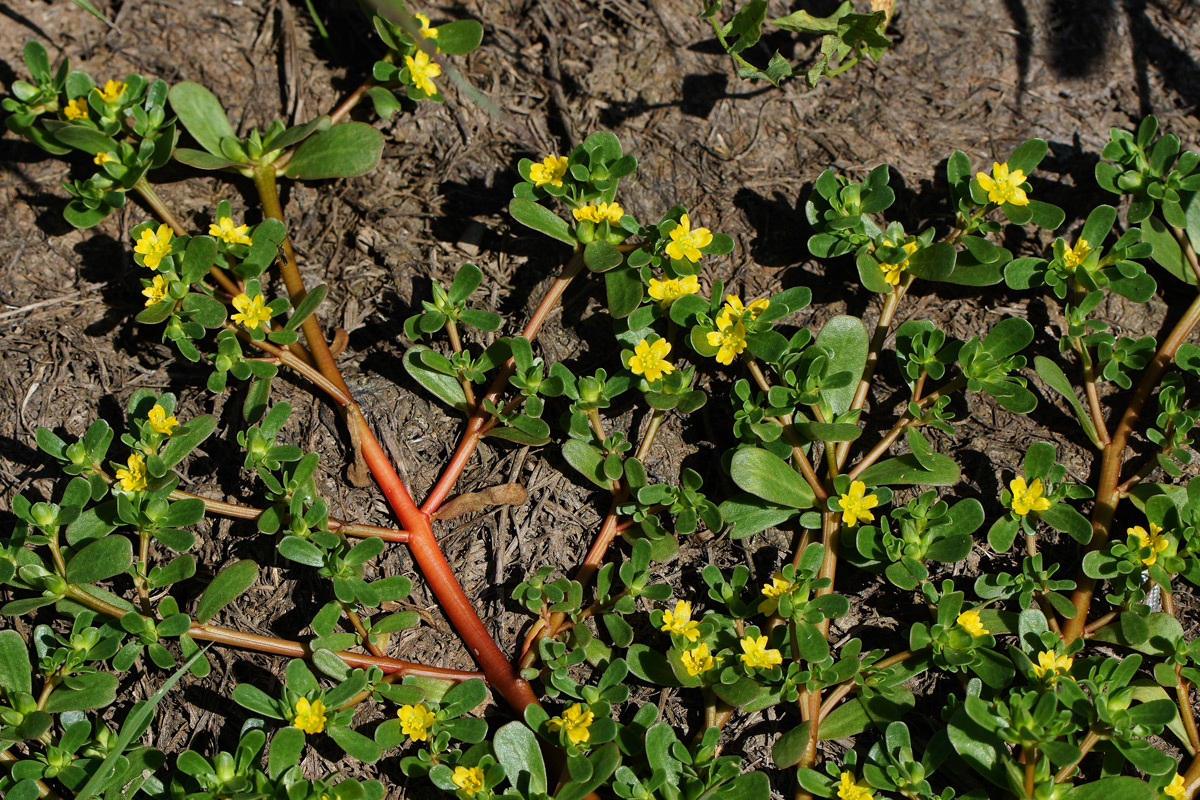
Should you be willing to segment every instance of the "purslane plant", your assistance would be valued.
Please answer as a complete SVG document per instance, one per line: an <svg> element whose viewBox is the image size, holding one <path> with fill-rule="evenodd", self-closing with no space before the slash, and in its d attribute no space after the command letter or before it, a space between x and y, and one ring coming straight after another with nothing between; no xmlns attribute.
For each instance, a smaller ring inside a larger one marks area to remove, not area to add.
<svg viewBox="0 0 1200 800"><path fill-rule="evenodd" d="M82 149L102 173L71 186L73 223L95 225L133 189L159 218L130 230L146 303L137 320L157 325L185 358L210 365L209 391L241 391L245 429L230 433L263 500L255 508L188 493L176 468L218 428L214 416L185 414L172 393L132 392L121 435L99 420L77 439L40 428L36 442L65 475L51 499L12 498L19 526L0 542L0 579L14 596L0 611L20 616L52 605L64 624L0 633L0 791L19 800L43 796L381 798L383 782L306 776L299 764L311 737L325 737L365 764L403 746L402 770L462 798L768 798L772 779L721 748L729 721L771 709L773 765L794 772L797 797L1190 798L1200 783L1200 738L1191 708L1198 651L1175 616L1178 581L1200 582L1200 478L1178 483L1191 461L1200 348L1187 342L1200 318L1197 298L1161 340L1119 336L1097 314L1109 292L1144 303L1162 279L1200 286L1199 230L1190 222L1200 160L1148 118L1134 135L1115 130L1095 174L1102 188L1129 196L1119 233L1116 207L1092 209L1073 241L1060 237L1044 255L1016 258L996 241L1013 225L1058 230L1067 218L1029 180L1048 150L1037 138L979 172L960 151L948 158L946 224L914 230L884 215L895 200L885 165L856 182L826 170L806 204L812 255L849 268L882 302L873 324L842 314L813 330L795 323L812 298L804 286L760 298L738 296L705 273L734 243L684 205L640 221L621 206L620 185L638 166L613 135L598 131L569 151L519 161L510 212L514 220L565 246L566 264L520 332L472 301L484 272L468 263L405 322L407 374L465 421L458 447L421 506L413 501L334 364L316 314L329 289L303 286L287 234L275 181L361 174L378 158L382 135L342 113L239 137L207 88L131 77L101 86L28 46L31 77L5 104L10 128L55 153ZM491 491L449 500L483 437L560 449L564 461L606 499L607 514L571 575L531 568L513 594L532 617L521 642L499 644L488 634L433 537L433 521L508 495ZM231 698L251 715L234 752L165 754L139 743L150 706L136 705L115 731L88 713L116 704L117 673L137 668L206 675L203 641L288 656L276 686L236 685ZM213 620L258 579L254 561L235 561L214 574L192 609L173 590L198 575L193 528L207 515L252 521L284 558L328 581L321 608L295 642L214 625ZM999 496L988 503L956 492L962 469L948 454L959 395L984 395L1010 415L1035 411L1034 374L1069 406L1102 459L1094 488L1071 481L1052 444L1033 442L1020 465L997 465ZM370 470L400 522L395 530L334 519L314 479L319 456L287 443L291 404L271 401L272 379L287 368L341 409L353 455ZM1022 356L1036 334L1026 319L1007 318L961 342L928 320L892 321L916 281L1025 290L1045 286L1065 304L1058 359ZM464 672L391 658L389 637L418 623L416 612L395 610L413 584L372 564L391 542L405 545L482 671ZM403 86L407 100L438 99L434 54L463 52L478 42L477 27L405 15L375 23L389 51L373 78ZM595 274L615 333L609 361L590 372L547 361L535 338L568 284ZM223 201L194 235L159 200L145 174L170 159L254 181L266 220L251 227ZM793 550L768 572L704 565L695 581L664 582L661 567L697 532L741 541L771 528L792 534ZM662 424L702 409L712 394L732 401L712 470L659 474L651 454ZM831 629L852 606L843 589L851 569L914 601L905 629L881 643ZM680 728L654 705L629 703L633 687L658 687L697 712ZM983 538L997 557L970 586L955 577ZM490 687L518 717L494 726L475 715ZM1135 472L1123 468L1141 419L1152 450ZM896 406L866 401L889 373L901 381ZM860 746L833 759L820 743L850 737ZM354 725L361 704L370 702L386 721ZM269 298L270 268L277 266L289 297ZM381 113L399 102L364 84ZM1107 418L1104 403L1128 403L1121 417ZM176 147L182 127L201 149Z"/></svg>

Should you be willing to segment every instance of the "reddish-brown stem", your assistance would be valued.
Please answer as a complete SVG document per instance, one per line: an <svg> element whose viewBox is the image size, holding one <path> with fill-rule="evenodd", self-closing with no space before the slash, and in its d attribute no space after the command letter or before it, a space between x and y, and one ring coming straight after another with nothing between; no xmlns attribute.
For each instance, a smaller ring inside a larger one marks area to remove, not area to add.
<svg viewBox="0 0 1200 800"><path fill-rule="evenodd" d="M792 447L792 454L793 462L813 490L818 503L822 505L828 496L825 487L802 448L793 426L793 420L791 414L786 414L781 417L771 418L783 427L785 438ZM771 385L755 359L748 353L743 353L743 358L748 370L763 393L769 392Z"/></svg>
<svg viewBox="0 0 1200 800"><path fill-rule="evenodd" d="M330 382L337 387L349 398L351 393L335 363L333 356L321 331L316 314L309 316L301 325L309 351L319 371ZM271 218L284 222L283 211L277 189L277 169L272 165L255 167L253 178L264 213ZM280 274L283 279L293 305L299 304L307 294L295 258L290 238L286 236L281 244L282 257L279 261Z"/></svg>
<svg viewBox="0 0 1200 800"><path fill-rule="evenodd" d="M1176 351L1189 337L1200 320L1200 295L1199 293L1160 346L1154 358L1147 367L1138 386L1109 443L1103 447L1101 469L1092 518L1093 537L1087 548L1088 553L1102 548L1107 542L1121 496L1118 490L1121 470L1128 441L1140 419L1143 408L1169 366ZM1096 582L1080 570L1072 602L1076 609L1076 615L1063 625L1063 639L1069 644L1083 634Z"/></svg>
<svg viewBox="0 0 1200 800"><path fill-rule="evenodd" d="M455 452L440 478L422 505L420 510L428 515L435 513L449 496L481 439L487 415L480 402L468 419L466 428ZM584 269L583 252L580 248L545 293L520 336L533 341L545 320L570 283ZM513 373L513 363L511 358L501 367L484 398L494 403L507 385Z"/></svg>
<svg viewBox="0 0 1200 800"><path fill-rule="evenodd" d="M348 422L357 433L363 458L392 508L409 534L408 546L423 576L432 588L449 620L481 667L489 683L519 712L538 700L527 681L521 679L489 634L456 578L439 547L431 529L428 515L418 509L356 405L348 408Z"/></svg>
<svg viewBox="0 0 1200 800"><path fill-rule="evenodd" d="M307 658L312 656L312 649L304 643L238 631L218 626L193 622L187 634L194 639L214 642L250 650L295 658ZM336 651L335 655L350 667L378 667L386 673L398 673L439 679L460 681L482 677L480 673L434 667L396 659L346 651ZM118 620L127 613L127 609L114 605L75 586L69 586L66 595L79 603Z"/></svg>
<svg viewBox="0 0 1200 800"><path fill-rule="evenodd" d="M333 380L295 354L263 339L255 341L244 329L227 322L224 327L235 332L243 342L270 354L281 363L287 366L310 381L342 408L354 401L338 373L338 380Z"/></svg>
<svg viewBox="0 0 1200 800"><path fill-rule="evenodd" d="M1178 681L1176 687L1176 695L1181 717L1193 752L1200 753L1200 730L1198 730L1190 699L1191 683L1179 675L1179 668L1175 667Z"/></svg>
<svg viewBox="0 0 1200 800"><path fill-rule="evenodd" d="M384 656L382 649L376 644L370 635L358 613L347 605L343 603L342 608L347 617L350 621L356 632L364 644L374 656Z"/></svg>
<svg viewBox="0 0 1200 800"><path fill-rule="evenodd" d="M454 319L448 317L445 325L448 334L453 352L457 354L462 352L462 345L457 325ZM476 402L474 394L474 390L472 382L467 377L459 377L459 383L464 393L468 406L474 407Z"/></svg>
<svg viewBox="0 0 1200 800"><path fill-rule="evenodd" d="M1061 783L1069 778L1082 760L1090 751L1093 747L1101 741L1100 736L1093 731L1089 730L1080 744L1080 757L1073 762L1065 766L1055 775L1054 783Z"/></svg>
<svg viewBox="0 0 1200 800"><path fill-rule="evenodd" d="M871 339L863 372L852 400L850 408L854 410L860 409L864 406L883 346L899 303L914 280L912 273L905 273L900 282L886 298L880 312L876 327ZM849 454L850 442L841 442L836 448L836 463L839 470L844 465Z"/></svg>
<svg viewBox="0 0 1200 800"><path fill-rule="evenodd" d="M849 473L850 479L855 479L866 469L883 456L904 430L917 419L906 411L887 433L854 467ZM952 393L966 386L968 381L965 376L959 376L923 399L918 404L922 410L929 407L941 397Z"/></svg>
<svg viewBox="0 0 1200 800"><path fill-rule="evenodd" d="M328 518L329 529L344 535L359 538L377 537L392 542L405 543L409 540L407 531L391 528L347 522L334 518ZM198 499L202 500L208 513L235 519L256 520L261 514L263 509L238 505L211 499L181 490L173 490L169 496L171 500L188 499Z"/></svg>
<svg viewBox="0 0 1200 800"><path fill-rule="evenodd" d="M1118 615L1116 611L1107 613L1085 626L1083 630L1083 635L1085 638L1093 635L1100 630L1113 622L1117 619Z"/></svg>

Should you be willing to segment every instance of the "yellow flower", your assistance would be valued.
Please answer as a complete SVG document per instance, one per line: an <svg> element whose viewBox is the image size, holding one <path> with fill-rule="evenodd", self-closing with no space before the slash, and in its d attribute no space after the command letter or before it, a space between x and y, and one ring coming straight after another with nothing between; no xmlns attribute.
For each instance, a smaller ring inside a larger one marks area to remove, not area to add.
<svg viewBox="0 0 1200 800"><path fill-rule="evenodd" d="M161 224L156 231L149 228L143 230L134 247L134 252L143 255L143 263L147 268L156 269L163 258L170 254L173 235L171 228L165 224Z"/></svg>
<svg viewBox="0 0 1200 800"><path fill-rule="evenodd" d="M232 304L238 313L233 314L231 318L235 323L239 323L250 329L257 329L261 324L269 322L271 318L271 310L265 307L265 299L261 293L252 298L243 293L233 297Z"/></svg>
<svg viewBox="0 0 1200 800"><path fill-rule="evenodd" d="M850 526L856 525L861 521L873 521L874 517L870 510L878 505L878 498L876 494L865 495L866 484L861 481L853 481L847 493L840 496L839 501L842 512L843 525Z"/></svg>
<svg viewBox="0 0 1200 800"><path fill-rule="evenodd" d="M468 794L472 795L481 793L484 789L485 771L480 767L470 767L456 766L452 778L453 783Z"/></svg>
<svg viewBox="0 0 1200 800"><path fill-rule="evenodd" d="M1135 526L1127 529L1127 535L1136 536L1139 542L1139 547L1151 549L1150 555L1140 560L1146 567L1156 563L1158 555L1167 549L1170 544L1169 539L1161 535L1163 528L1151 522L1149 534L1142 526Z"/></svg>
<svg viewBox="0 0 1200 800"><path fill-rule="evenodd" d="M884 271L884 278L887 283L893 286L898 285L902 274L908 269L910 262L909 257L919 249L919 244L915 241L900 245L906 254L906 258L901 262L897 264L880 264ZM890 242L884 239L883 244L892 247L897 246Z"/></svg>
<svg viewBox="0 0 1200 800"><path fill-rule="evenodd" d="M404 705L398 710L397 715L401 723L403 733L413 741L427 741L429 730L435 721L435 714L422 704L416 705Z"/></svg>
<svg viewBox="0 0 1200 800"><path fill-rule="evenodd" d="M1065 267L1072 268L1077 267L1081 265L1091 250L1089 243L1084 239L1080 238L1076 243L1073 248L1065 248L1062 260Z"/></svg>
<svg viewBox="0 0 1200 800"><path fill-rule="evenodd" d="M667 308L676 300L685 295L699 293L700 287L697 276L691 275L678 279L671 278L661 281L654 278L650 279L648 292L651 298L659 302L661 308Z"/></svg>
<svg viewBox="0 0 1200 800"><path fill-rule="evenodd" d="M250 227L246 224L235 226L231 217L220 217L216 224L209 224L209 234L223 240L229 244L239 244L250 245L252 241L248 234Z"/></svg>
<svg viewBox="0 0 1200 800"><path fill-rule="evenodd" d="M568 157L552 155L547 155L541 164L534 164L530 167L529 174L530 178L538 187L549 184L558 188L562 188L562 179L566 175L568 167Z"/></svg>
<svg viewBox="0 0 1200 800"><path fill-rule="evenodd" d="M417 51L415 56L406 55L404 59L414 86L431 96L437 94L437 88L431 79L441 76L442 72L440 65L431 61L429 55L423 51Z"/></svg>
<svg viewBox="0 0 1200 800"><path fill-rule="evenodd" d="M165 276L160 274L154 276L150 286L145 287L141 293L148 298L145 304L148 307L155 305L167 297L169 289L169 279Z"/></svg>
<svg viewBox="0 0 1200 800"><path fill-rule="evenodd" d="M602 202L596 204L591 204L572 210L573 215L577 221L587 220L598 224L606 220L613 226L618 225L625 212L617 202L610 203Z"/></svg>
<svg viewBox="0 0 1200 800"><path fill-rule="evenodd" d="M419 32L422 37L437 40L438 36L438 28L431 26L430 19L425 14L417 13L413 15L420 25Z"/></svg>
<svg viewBox="0 0 1200 800"><path fill-rule="evenodd" d="M89 117L87 101L83 96L69 101L62 109L63 113L67 120L73 121L79 119L85 119Z"/></svg>
<svg viewBox="0 0 1200 800"><path fill-rule="evenodd" d="M669 374L674 371L674 367L666 358L670 351L671 347L670 343L660 338L651 344L645 339L638 342L634 349L634 355L630 357L628 367L636 375L643 375L649 382L657 381L665 374Z"/></svg>
<svg viewBox="0 0 1200 800"><path fill-rule="evenodd" d="M774 614L778 607L778 599L795 588L793 584L782 577L782 573L777 572L772 578L772 582L763 586L762 593L765 599L761 601L757 609L760 614Z"/></svg>
<svg viewBox="0 0 1200 800"><path fill-rule="evenodd" d="M300 698L295 705L295 712L292 722L293 726L308 734L316 734L322 732L326 723L325 704L319 699L311 702L306 698Z"/></svg>
<svg viewBox="0 0 1200 800"><path fill-rule="evenodd" d="M149 410L147 419L153 430L157 433L169 436L179 424L177 419L174 415L168 416L161 405L156 404Z"/></svg>
<svg viewBox="0 0 1200 800"><path fill-rule="evenodd" d="M1169 785L1163 788L1163 792L1172 800L1186 800L1187 796L1184 780L1182 776L1176 773Z"/></svg>
<svg viewBox="0 0 1200 800"><path fill-rule="evenodd" d="M977 637L985 635L989 633L982 623L980 617L979 611L973 609L960 612L956 619L956 623L962 627L973 637Z"/></svg>
<svg viewBox="0 0 1200 800"><path fill-rule="evenodd" d="M106 152L99 152L95 154L93 161L96 165L100 166L109 161L117 160L116 157Z"/></svg>
<svg viewBox="0 0 1200 800"><path fill-rule="evenodd" d="M711 654L707 643L702 642L697 647L682 654L681 660L689 675L696 676L714 668L718 662Z"/></svg>
<svg viewBox="0 0 1200 800"><path fill-rule="evenodd" d="M741 354L746 346L746 330L741 321L706 334L707 341L710 346L719 348L716 359L720 364L729 365L737 355Z"/></svg>
<svg viewBox="0 0 1200 800"><path fill-rule="evenodd" d="M837 789L837 798L840 800L874 800L874 794L868 786L856 782L854 775L850 772L841 772L840 779Z"/></svg>
<svg viewBox="0 0 1200 800"><path fill-rule="evenodd" d="M663 611L663 623L660 630L685 637L690 642L694 642L699 638L698 622L691 619L691 603L686 601L678 601L673 610Z"/></svg>
<svg viewBox="0 0 1200 800"><path fill-rule="evenodd" d="M121 485L121 489L126 492L132 492L144 490L147 486L147 480L145 463L143 458L140 454L132 453L127 460L127 468L120 468L116 470L115 476Z"/></svg>
<svg viewBox="0 0 1200 800"><path fill-rule="evenodd" d="M672 241L666 245L666 251L668 256L674 259L686 259L693 262L698 261L701 255L700 249L710 244L713 238L711 232L706 228L701 227L691 231L689 216L683 213L678 224L669 234Z"/></svg>
<svg viewBox="0 0 1200 800"><path fill-rule="evenodd" d="M122 93L124 93L127 87L126 83L109 79L100 91L102 99L106 102L111 103L116 102Z"/></svg>
<svg viewBox="0 0 1200 800"><path fill-rule="evenodd" d="M725 304L716 321L718 329L724 329L736 322L743 322L748 318L754 320L769 307L769 300L765 298L760 298L753 301L747 306L743 306L739 296L727 294Z"/></svg>
<svg viewBox="0 0 1200 800"><path fill-rule="evenodd" d="M1013 511L1023 517L1031 512L1039 512L1047 510L1050 506L1050 501L1043 496L1044 486L1040 478L1034 480L1031 484L1027 485L1024 478L1019 477L1012 480L1009 485L1013 498L1011 504Z"/></svg>
<svg viewBox="0 0 1200 800"><path fill-rule="evenodd" d="M743 653L740 657L745 666L750 669L761 668L768 668L782 663L782 656L779 650L767 648L768 638L765 634L757 637L747 636L741 640L740 645Z"/></svg>
<svg viewBox="0 0 1200 800"><path fill-rule="evenodd" d="M989 202L1000 204L1007 203L1016 206L1026 206L1029 202L1025 190L1021 188L1021 184L1025 182L1026 177L1022 170L1011 170L1007 164L994 163L991 177L982 172L977 173L976 177L982 187L988 194Z"/></svg>
<svg viewBox="0 0 1200 800"><path fill-rule="evenodd" d="M588 742L590 737L589 727L594 720L594 715L587 706L581 703L575 703L560 716L550 718L547 723L551 731L566 730L568 739L572 745Z"/></svg>
<svg viewBox="0 0 1200 800"><path fill-rule="evenodd" d="M1054 683L1059 675L1065 675L1069 673L1073 665L1073 658L1069 655L1060 655L1052 651L1043 651L1038 654L1038 663L1033 666L1034 673L1039 678L1044 678L1049 675L1049 683Z"/></svg>

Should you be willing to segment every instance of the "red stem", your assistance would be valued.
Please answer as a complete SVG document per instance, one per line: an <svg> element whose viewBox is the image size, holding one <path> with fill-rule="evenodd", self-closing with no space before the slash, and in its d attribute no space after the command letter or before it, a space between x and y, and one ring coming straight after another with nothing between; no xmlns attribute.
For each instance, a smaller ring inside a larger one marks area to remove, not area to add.
<svg viewBox="0 0 1200 800"><path fill-rule="evenodd" d="M431 587L450 621L480 666L489 684L502 695L517 712L538 701L528 682L521 678L487 631L440 549L429 524L429 516L417 507L357 407L353 405L348 408L347 421L358 434L362 456L392 508L409 534L408 546L422 574Z"/></svg>
<svg viewBox="0 0 1200 800"><path fill-rule="evenodd" d="M482 437L487 412L483 411L482 400L467 420L467 427L451 460L421 507L421 511L427 515L433 515L446 500ZM584 269L583 250L579 249L544 295L520 336L533 341L545 320L569 284ZM507 385L513 373L513 362L511 358L504 363L493 381L485 398L494 403Z"/></svg>

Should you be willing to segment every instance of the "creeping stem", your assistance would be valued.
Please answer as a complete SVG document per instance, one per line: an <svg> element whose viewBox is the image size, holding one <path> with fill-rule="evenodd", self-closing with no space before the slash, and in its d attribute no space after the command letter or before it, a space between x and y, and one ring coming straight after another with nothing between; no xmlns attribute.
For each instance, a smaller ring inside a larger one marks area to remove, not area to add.
<svg viewBox="0 0 1200 800"><path fill-rule="evenodd" d="M421 511L427 515L435 513L446 500L475 450L484 433L488 415L481 402L472 410L461 440L445 470L421 507ZM580 247L545 293L521 335L531 341L536 337L542 325L572 280L580 274L584 268L583 251ZM512 358L504 363L490 386L484 399L495 403L508 384L514 370Z"/></svg>
<svg viewBox="0 0 1200 800"><path fill-rule="evenodd" d="M1120 476L1129 439L1135 429L1146 403L1166 372L1178 348L1188 339L1200 320L1200 294L1198 294L1163 342L1145 372L1109 442L1103 447L1100 477L1092 517L1092 537L1087 549L1088 553L1104 547L1109 538L1117 507L1121 498ZM1096 582L1081 571L1077 579L1077 588L1072 596L1072 601L1077 613L1063 625L1063 640L1069 644L1083 634Z"/></svg>
<svg viewBox="0 0 1200 800"><path fill-rule="evenodd" d="M245 649L295 658L309 658L312 654L311 648L305 643L237 631L223 627L193 622L187 634L194 639L215 642ZM346 651L336 651L335 655L350 667L377 667L389 674L396 673L447 680L461 681L481 677L479 673L434 667L396 659ZM67 588L67 596L85 606L118 620L126 614L128 610L97 597L77 586L72 585Z"/></svg>

